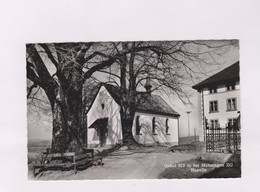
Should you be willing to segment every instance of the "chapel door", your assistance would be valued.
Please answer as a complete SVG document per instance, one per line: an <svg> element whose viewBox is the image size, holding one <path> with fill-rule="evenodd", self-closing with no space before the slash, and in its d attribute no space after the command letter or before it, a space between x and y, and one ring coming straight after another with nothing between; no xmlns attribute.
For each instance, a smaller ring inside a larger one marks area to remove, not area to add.
<svg viewBox="0 0 260 192"><path fill-rule="evenodd" d="M107 125L103 124L102 126L101 124L99 138L100 142L100 146L102 147L106 145L107 135Z"/></svg>

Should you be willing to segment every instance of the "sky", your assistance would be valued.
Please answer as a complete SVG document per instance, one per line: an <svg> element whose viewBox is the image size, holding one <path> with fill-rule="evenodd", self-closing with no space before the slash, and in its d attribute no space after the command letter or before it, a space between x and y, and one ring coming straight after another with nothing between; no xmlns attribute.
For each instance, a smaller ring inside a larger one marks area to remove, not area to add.
<svg viewBox="0 0 260 192"><path fill-rule="evenodd" d="M197 109L198 98L197 91L191 88L195 84L205 79L223 69L231 65L239 60L239 47L235 48L230 48L225 54L220 57L218 61L221 61L222 64L214 67L210 66L204 71L212 71L206 75L202 76L195 82L190 82L190 86L188 90L191 94L190 100L193 104L188 106L183 104L178 98L174 95L167 96L163 95L162 96L169 105L176 111L180 114L180 128L179 126L180 133L180 137L188 136L188 116L186 112L188 111L192 112L189 114L190 128L190 135L193 136L196 131L194 130L198 128L198 124L201 120L198 114L198 107ZM28 128L28 140L39 139L50 140L52 136L52 130L51 117L46 115L40 117L34 112L30 111L27 116ZM55 73L52 65L50 65L49 68L51 74ZM45 57L43 61L48 62Z"/></svg>
<svg viewBox="0 0 260 192"><path fill-rule="evenodd" d="M176 99L174 99L175 109L181 114L180 121L180 137L183 137L188 136L188 116L186 112L187 111L191 111L190 116L189 114L190 126L190 135L194 135L194 130L200 125L198 125L200 120L201 122L201 118L198 114L198 105L197 107L198 99L198 95L197 91L191 88L190 89L190 90L193 96L189 98L194 106L185 106L180 100ZM223 61L223 63L210 73L206 76L200 77L202 78L195 83L191 83L190 87L216 73L233 64L239 60L239 48L229 50L226 54L225 57L219 59Z"/></svg>

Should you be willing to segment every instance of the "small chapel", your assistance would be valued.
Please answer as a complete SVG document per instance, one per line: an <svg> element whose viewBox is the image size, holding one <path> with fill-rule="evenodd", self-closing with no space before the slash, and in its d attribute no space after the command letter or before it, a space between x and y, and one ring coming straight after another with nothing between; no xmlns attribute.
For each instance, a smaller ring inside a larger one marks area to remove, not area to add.
<svg viewBox="0 0 260 192"><path fill-rule="evenodd" d="M179 141L179 122L180 114L173 110L162 97L151 93L151 89L152 87L148 78L145 85L146 92L139 92L138 102L134 119L132 130L133 135L136 142L143 145L152 145L156 144L169 145L178 145ZM113 146L122 143L122 128L120 116L120 94L119 87L109 84L101 84L87 112L87 143L88 147L98 147Z"/></svg>

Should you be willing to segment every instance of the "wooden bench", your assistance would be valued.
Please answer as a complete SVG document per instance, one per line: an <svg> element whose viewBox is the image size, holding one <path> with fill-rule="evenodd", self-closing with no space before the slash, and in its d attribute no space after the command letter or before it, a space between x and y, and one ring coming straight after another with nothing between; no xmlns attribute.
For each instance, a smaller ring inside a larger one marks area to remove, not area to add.
<svg viewBox="0 0 260 192"><path fill-rule="evenodd" d="M78 173L77 172L78 167L82 166L99 165L103 165L101 157L98 157L94 158L94 150L92 149L84 149L83 151L75 153L76 152L60 153L48 153L48 149L47 151L44 155L41 162L33 164L33 174L34 178L36 174L36 169L41 169L37 172L39 173L42 169L53 168L72 168L73 166L74 173Z"/></svg>

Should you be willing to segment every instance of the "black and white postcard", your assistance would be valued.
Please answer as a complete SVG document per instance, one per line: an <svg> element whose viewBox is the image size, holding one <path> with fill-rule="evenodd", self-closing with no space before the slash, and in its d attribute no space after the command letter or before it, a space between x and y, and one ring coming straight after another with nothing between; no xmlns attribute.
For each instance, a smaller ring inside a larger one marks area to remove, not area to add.
<svg viewBox="0 0 260 192"><path fill-rule="evenodd" d="M182 41L156 41L55 43L35 43L26 45L27 94L28 144L28 178L41 180L114 179L169 179L192 178L241 178L241 130L239 50L239 40L184 40Z"/></svg>
<svg viewBox="0 0 260 192"><path fill-rule="evenodd" d="M259 133L259 74L260 14L258 1L192 0L177 1L173 0L96 0L79 0L69 1L59 0L19 1L15 0L9 1L2 0L0 4L0 21L1 25L0 46L1 59L0 94L1 109L0 122L1 173L0 191L17 192L75 191L79 192L92 191L174 191L183 192L192 191L207 192L211 191L248 192L259 192Z"/></svg>

